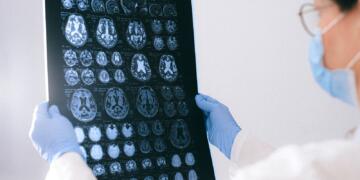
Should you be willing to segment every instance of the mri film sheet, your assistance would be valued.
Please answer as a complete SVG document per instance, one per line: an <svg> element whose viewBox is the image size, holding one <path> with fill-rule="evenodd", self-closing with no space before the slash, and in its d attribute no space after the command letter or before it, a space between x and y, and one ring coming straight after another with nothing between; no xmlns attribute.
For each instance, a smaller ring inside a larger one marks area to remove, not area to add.
<svg viewBox="0 0 360 180"><path fill-rule="evenodd" d="M180 180L215 179L202 113L195 105L194 98L197 92L196 70L191 1L185 0L45 0L48 90L50 103L58 105L62 114L71 121L84 158L96 177L100 179L165 180L171 179Z"/></svg>

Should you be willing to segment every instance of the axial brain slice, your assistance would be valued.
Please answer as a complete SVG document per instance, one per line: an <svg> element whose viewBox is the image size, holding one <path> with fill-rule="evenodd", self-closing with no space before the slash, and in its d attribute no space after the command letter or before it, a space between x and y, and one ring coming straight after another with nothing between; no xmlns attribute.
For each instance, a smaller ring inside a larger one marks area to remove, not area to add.
<svg viewBox="0 0 360 180"><path fill-rule="evenodd" d="M128 28L126 32L126 38L129 45L135 49L139 50L143 48L145 46L146 42L146 34L145 29L143 23L142 23L138 21L131 21L128 26Z"/></svg>
<svg viewBox="0 0 360 180"><path fill-rule="evenodd" d="M91 3L92 10L96 13L100 13L105 12L105 4L103 0L92 0Z"/></svg>
<svg viewBox="0 0 360 180"><path fill-rule="evenodd" d="M97 106L94 99L92 94L89 90L85 89L78 89L73 93L71 101L70 106L71 111L74 117L80 121L84 122L88 122L93 120L96 116L97 110Z"/></svg>
<svg viewBox="0 0 360 180"><path fill-rule="evenodd" d="M118 40L118 36L117 33L113 20L105 18L101 18L99 21L96 33L96 38L99 44L106 48L113 48L116 44Z"/></svg>
<svg viewBox="0 0 360 180"><path fill-rule="evenodd" d="M84 11L88 9L89 5L89 0L77 0L77 4L78 8L80 11Z"/></svg>
<svg viewBox="0 0 360 180"><path fill-rule="evenodd" d="M130 15L136 13L138 13L142 15L146 15L148 11L147 6L147 1L145 0L120 0L120 2L122 9L125 14L126 15Z"/></svg>
<svg viewBox="0 0 360 180"><path fill-rule="evenodd" d="M91 52L89 50L85 50L81 52L80 55L80 60L83 66L87 67L91 66L93 62L93 58Z"/></svg>
<svg viewBox="0 0 360 180"><path fill-rule="evenodd" d="M82 16L73 14L69 16L69 17L65 27L65 37L70 44L76 47L82 47L86 42L88 38L88 33L86 28L84 19Z"/></svg>
<svg viewBox="0 0 360 180"><path fill-rule="evenodd" d="M105 109L107 114L114 119L119 120L124 119L127 115L129 111L129 104L127 99L123 90L119 88L112 88L107 91L105 101Z"/></svg>
<svg viewBox="0 0 360 180"><path fill-rule="evenodd" d="M187 125L184 120L177 120L171 125L170 132L170 141L174 147L178 148L179 149L183 149L189 146L189 145L191 141L189 130Z"/></svg>
<svg viewBox="0 0 360 180"><path fill-rule="evenodd" d="M108 14L114 14L119 13L120 9L119 10L119 6L116 0L107 0L106 3L106 9Z"/></svg>
<svg viewBox="0 0 360 180"><path fill-rule="evenodd" d="M145 117L150 118L154 117L158 113L159 105L157 98L153 89L149 87L143 87L139 89L137 98L136 103L138 112Z"/></svg>
<svg viewBox="0 0 360 180"><path fill-rule="evenodd" d="M145 55L141 54L135 54L132 59L131 64L131 72L134 78L140 81L148 81L151 77L151 69L148 60Z"/></svg>
<svg viewBox="0 0 360 180"><path fill-rule="evenodd" d="M175 61L174 57L171 55L162 55L160 59L159 68L160 76L165 80L171 82L175 81L178 75L178 70Z"/></svg>
<svg viewBox="0 0 360 180"><path fill-rule="evenodd" d="M73 69L68 69L67 71L66 69L65 75L65 79L68 85L73 86L75 86L80 80L78 73Z"/></svg>
<svg viewBox="0 0 360 180"><path fill-rule="evenodd" d="M73 0L62 0L63 7L66 9L71 9L72 8L74 3Z"/></svg>

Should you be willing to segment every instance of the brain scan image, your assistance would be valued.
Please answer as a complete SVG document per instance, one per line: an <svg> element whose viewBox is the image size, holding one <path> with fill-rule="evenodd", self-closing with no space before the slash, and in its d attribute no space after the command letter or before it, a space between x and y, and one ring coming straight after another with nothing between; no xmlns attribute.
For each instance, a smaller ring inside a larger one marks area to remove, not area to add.
<svg viewBox="0 0 360 180"><path fill-rule="evenodd" d="M150 176L146 176L145 178L144 176L144 180L154 180L154 177Z"/></svg>
<svg viewBox="0 0 360 180"><path fill-rule="evenodd" d="M146 44L146 39L147 37L143 23L139 21L131 21L128 26L126 33L126 39L129 45L135 49L138 50L142 49Z"/></svg>
<svg viewBox="0 0 360 180"><path fill-rule="evenodd" d="M80 11L86 11L89 7L89 0L77 0L77 6Z"/></svg>
<svg viewBox="0 0 360 180"><path fill-rule="evenodd" d="M112 174L118 174L122 173L122 168L120 163L118 162L115 162L111 163L109 167L111 175Z"/></svg>
<svg viewBox="0 0 360 180"><path fill-rule="evenodd" d="M180 156L178 154L174 154L176 155L173 155L171 161L171 165L176 168L177 168L181 167L182 163Z"/></svg>
<svg viewBox="0 0 360 180"><path fill-rule="evenodd" d="M174 177L174 180L184 180L184 179L183 175L179 172L177 172Z"/></svg>
<svg viewBox="0 0 360 180"><path fill-rule="evenodd" d="M147 0L120 0L120 3L124 13L126 14L124 15L131 15L135 13L137 13L141 15L146 15L148 13L147 4Z"/></svg>
<svg viewBox="0 0 360 180"><path fill-rule="evenodd" d="M172 51L176 50L178 48L178 44L177 40L175 36L169 36L167 41L167 45L169 50Z"/></svg>
<svg viewBox="0 0 360 180"><path fill-rule="evenodd" d="M92 94L89 90L81 88L75 91L72 96L70 106L71 111L74 117L80 121L84 122L88 122L93 120L96 116L97 110L97 106L95 102L95 100Z"/></svg>
<svg viewBox="0 0 360 180"><path fill-rule="evenodd" d="M147 140L141 140L140 143L139 148L141 153L146 154L150 153L152 149L151 146L150 142Z"/></svg>
<svg viewBox="0 0 360 180"><path fill-rule="evenodd" d="M83 129L80 127L75 127L74 129L78 144L79 143L80 143L84 142L85 138L85 134Z"/></svg>
<svg viewBox="0 0 360 180"><path fill-rule="evenodd" d="M172 82L176 80L178 75L178 70L175 62L175 58L171 55L164 55L160 57L159 70L160 75L163 79L167 81Z"/></svg>
<svg viewBox="0 0 360 180"><path fill-rule="evenodd" d="M177 16L177 14L176 7L172 4L166 4L165 6L164 4L163 11L163 15L167 17L173 17Z"/></svg>
<svg viewBox="0 0 360 180"><path fill-rule="evenodd" d="M180 102L178 102L178 104L177 108L180 115L185 117L186 116L189 114L189 110L186 102L182 101Z"/></svg>
<svg viewBox="0 0 360 180"><path fill-rule="evenodd" d="M123 10L123 11L126 15L130 15L134 13L136 11L137 3L136 1L132 0L120 0L121 6Z"/></svg>
<svg viewBox="0 0 360 180"><path fill-rule="evenodd" d="M71 67L75 66L78 62L78 58L77 57L76 52L70 49L68 51L67 49L64 53L64 60L67 66Z"/></svg>
<svg viewBox="0 0 360 180"><path fill-rule="evenodd" d="M190 2L183 2L172 0L58 0L58 3L46 3L45 7L47 14L46 28L49 30L46 37L51 43L47 43L49 88L49 95L69 119L82 155L86 163L97 179L156 180L182 180L202 175L204 179L213 179L212 174L194 171L203 170L210 170L212 166L208 165L204 168L200 167L207 163L208 154L203 154L200 159L199 153L207 153L207 146L199 147L195 145L206 140L204 136L197 136L198 124L190 124L192 119L196 119L199 114L193 114L194 102L189 95L196 87L196 79L188 74L196 74L196 70L193 66L196 60L192 49L193 29L191 15Z"/></svg>
<svg viewBox="0 0 360 180"><path fill-rule="evenodd" d="M108 14L116 14L120 12L120 8L118 2L115 0L107 0L105 6L106 4L106 10Z"/></svg>
<svg viewBox="0 0 360 180"><path fill-rule="evenodd" d="M100 71L98 78L99 78L100 82L104 83L108 83L110 81L110 77L107 71L103 69L103 70Z"/></svg>
<svg viewBox="0 0 360 180"><path fill-rule="evenodd" d="M143 121L142 121L138 123L138 134L143 137L149 136L150 135L150 131L149 127L147 123Z"/></svg>
<svg viewBox="0 0 360 180"><path fill-rule="evenodd" d="M165 24L166 30L169 34L174 34L176 32L177 28L176 22L172 20L168 20L168 22L167 20Z"/></svg>
<svg viewBox="0 0 360 180"><path fill-rule="evenodd" d="M148 158L143 160L142 159L141 165L142 163L142 168L146 170L147 169L152 169L153 165L151 160Z"/></svg>
<svg viewBox="0 0 360 180"><path fill-rule="evenodd" d="M125 82L126 80L125 74L124 73L121 69L117 69L114 74L114 79L117 83L121 84Z"/></svg>
<svg viewBox="0 0 360 180"><path fill-rule="evenodd" d="M183 88L179 86L175 86L177 87L174 87L174 94L177 100L181 101L185 99L185 92Z"/></svg>
<svg viewBox="0 0 360 180"><path fill-rule="evenodd" d="M129 141L125 142L123 149L123 151L127 157L133 157L135 154L136 149L134 143L132 141Z"/></svg>
<svg viewBox="0 0 360 180"><path fill-rule="evenodd" d="M80 78L77 72L78 71L76 71L73 69L67 69L65 72L65 77L64 75L66 83L71 86L74 86L78 84L80 80Z"/></svg>
<svg viewBox="0 0 360 180"><path fill-rule="evenodd" d="M179 149L183 149L188 147L190 145L191 139L188 127L185 121L183 120L177 120L173 122L170 128L170 141L173 146Z"/></svg>
<svg viewBox="0 0 360 180"><path fill-rule="evenodd" d="M94 142L99 142L102 136L100 128L96 127L97 126L92 126L89 130L89 139Z"/></svg>
<svg viewBox="0 0 360 180"><path fill-rule="evenodd" d="M116 120L120 120L125 118L128 114L130 108L129 105L128 101L123 90L119 88L111 88L107 91L105 101L105 110L108 115L112 118Z"/></svg>
<svg viewBox="0 0 360 180"><path fill-rule="evenodd" d="M163 134L165 131L164 127L163 126L163 125L160 120L155 120L152 125L152 129L153 133L154 134L158 136L164 135Z"/></svg>
<svg viewBox="0 0 360 180"><path fill-rule="evenodd" d="M121 54L119 53L121 52L113 52L111 59L111 62L114 64L112 65L119 66L123 65L124 61Z"/></svg>
<svg viewBox="0 0 360 180"><path fill-rule="evenodd" d="M109 157L113 159L117 159L119 157L120 153L120 149L118 145L112 144L110 145L109 145L107 150Z"/></svg>
<svg viewBox="0 0 360 180"><path fill-rule="evenodd" d="M163 168L167 166L167 162L165 157L161 157L157 158L156 162L158 167Z"/></svg>
<svg viewBox="0 0 360 180"><path fill-rule="evenodd" d="M99 81L105 84L110 82L110 76L108 72L107 71L103 69L104 70L101 70L98 77Z"/></svg>
<svg viewBox="0 0 360 180"><path fill-rule="evenodd" d="M105 5L104 0L91 0L91 7L94 13L104 13L105 11Z"/></svg>
<svg viewBox="0 0 360 180"><path fill-rule="evenodd" d="M122 133L125 138L131 138L134 134L134 130L133 126L129 123L124 123L122 127Z"/></svg>
<svg viewBox="0 0 360 180"><path fill-rule="evenodd" d="M105 48L107 48L109 49L114 47L117 43L118 39L118 35L113 20L105 18L101 18L99 21L96 32L96 36L97 42Z"/></svg>
<svg viewBox="0 0 360 180"><path fill-rule="evenodd" d="M164 101L164 105L163 109L166 116L170 118L174 117L176 114L176 106L174 102L172 102L166 101L165 103Z"/></svg>
<svg viewBox="0 0 360 180"><path fill-rule="evenodd" d="M97 53L96 57L96 61L98 64L98 65L102 66L106 66L108 64L108 60L105 52L101 51Z"/></svg>
<svg viewBox="0 0 360 180"><path fill-rule="evenodd" d="M81 155L82 155L85 160L87 160L88 156L86 151L84 147L82 146L80 146Z"/></svg>
<svg viewBox="0 0 360 180"><path fill-rule="evenodd" d="M166 174L162 174L159 176L159 180L169 180L169 176Z"/></svg>
<svg viewBox="0 0 360 180"><path fill-rule="evenodd" d="M186 153L185 157L185 161L186 165L190 166L194 166L195 164L195 158L193 154L194 153Z"/></svg>
<svg viewBox="0 0 360 180"><path fill-rule="evenodd" d="M149 14L153 17L158 17L162 15L162 6L159 4L151 4L149 7Z"/></svg>
<svg viewBox="0 0 360 180"><path fill-rule="evenodd" d="M84 46L88 38L88 33L85 25L85 21L83 17L79 15L78 15L73 14L68 17L68 20L65 27L65 37L68 42L72 45L78 48Z"/></svg>
<svg viewBox="0 0 360 180"><path fill-rule="evenodd" d="M172 91L170 87L168 86L163 86L161 89L161 94L163 98L167 101L168 101L172 100L174 96Z"/></svg>
<svg viewBox="0 0 360 180"><path fill-rule="evenodd" d="M190 170L188 173L188 179L191 180L198 180L198 178L197 174L195 170Z"/></svg>
<svg viewBox="0 0 360 180"><path fill-rule="evenodd" d="M81 74L81 78L84 84L89 86L90 85L94 84L95 80L95 76L93 71L89 69L84 69Z"/></svg>
<svg viewBox="0 0 360 180"><path fill-rule="evenodd" d="M115 124L109 124L111 125L107 125L106 130L106 135L109 140L115 140L118 136L118 130Z"/></svg>
<svg viewBox="0 0 360 180"><path fill-rule="evenodd" d="M143 116L147 118L151 118L155 117L158 112L159 108L159 104L154 90L150 87L144 86L146 87L143 87L139 88L137 97L136 102L137 109L139 113Z"/></svg>
<svg viewBox="0 0 360 180"><path fill-rule="evenodd" d="M88 67L92 65L93 63L93 58L91 52L89 50L85 50L81 52L80 55L80 61L83 66Z"/></svg>
<svg viewBox="0 0 360 180"><path fill-rule="evenodd" d="M71 9L73 7L74 3L74 1L72 0L61 0L62 2L63 7L66 9Z"/></svg>
<svg viewBox="0 0 360 180"><path fill-rule="evenodd" d="M96 176L100 176L105 174L105 167L101 164L96 164L92 169L94 175Z"/></svg>
<svg viewBox="0 0 360 180"><path fill-rule="evenodd" d="M157 19L153 20L151 23L151 27L152 31L156 34L160 34L163 30L163 27L161 21Z"/></svg>
<svg viewBox="0 0 360 180"><path fill-rule="evenodd" d="M125 167L126 165L126 170L129 172L133 172L137 170L137 165L135 161L134 160L130 160L126 162Z"/></svg>
<svg viewBox="0 0 360 180"><path fill-rule="evenodd" d="M160 138L156 138L154 143L154 147L155 151L160 153L164 152L167 148L166 144L165 143L164 139Z"/></svg>
<svg viewBox="0 0 360 180"><path fill-rule="evenodd" d="M153 45L155 50L160 51L164 49L165 45L165 43L162 37L158 36L155 36L153 41Z"/></svg>
<svg viewBox="0 0 360 180"><path fill-rule="evenodd" d="M148 81L151 77L152 74L150 66L148 60L145 55L141 54L135 54L132 59L131 64L131 73L134 78L140 81Z"/></svg>
<svg viewBox="0 0 360 180"><path fill-rule="evenodd" d="M92 146L90 150L90 154L91 158L97 161L101 160L103 157L103 151L101 146L97 144L96 144Z"/></svg>

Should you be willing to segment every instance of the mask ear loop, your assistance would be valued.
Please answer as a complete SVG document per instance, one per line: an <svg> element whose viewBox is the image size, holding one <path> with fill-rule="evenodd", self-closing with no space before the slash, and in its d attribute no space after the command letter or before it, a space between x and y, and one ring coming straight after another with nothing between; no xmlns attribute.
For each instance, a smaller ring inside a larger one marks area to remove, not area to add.
<svg viewBox="0 0 360 180"><path fill-rule="evenodd" d="M327 25L323 28L321 32L323 33L321 34L325 34L326 33L331 29L340 21L346 16L344 15L346 14L342 13L339 15L334 19Z"/></svg>

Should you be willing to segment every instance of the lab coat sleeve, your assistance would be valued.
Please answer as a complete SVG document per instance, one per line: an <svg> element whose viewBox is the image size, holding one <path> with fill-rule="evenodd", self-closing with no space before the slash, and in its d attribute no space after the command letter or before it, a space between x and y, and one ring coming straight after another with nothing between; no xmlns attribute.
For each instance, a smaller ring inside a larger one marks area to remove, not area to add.
<svg viewBox="0 0 360 180"><path fill-rule="evenodd" d="M73 153L69 152L71 153L66 153L61 156L53 162L51 163L49 171L46 177L46 180L96 180L96 179L92 173L91 169L88 167L86 163L80 155L76 153Z"/></svg>
<svg viewBox="0 0 360 180"><path fill-rule="evenodd" d="M257 138L249 131L245 130L241 130L236 137L232 148L231 157L231 161L235 163L238 167L240 167L251 164L263 159L269 155L274 151L274 148L270 145L266 143L263 142Z"/></svg>
<svg viewBox="0 0 360 180"><path fill-rule="evenodd" d="M233 180L239 180L243 179L250 180L360 180L360 143L353 140L335 140L326 142L309 144L301 146L296 145L292 145L280 148L264 160L258 162L230 173Z"/></svg>

